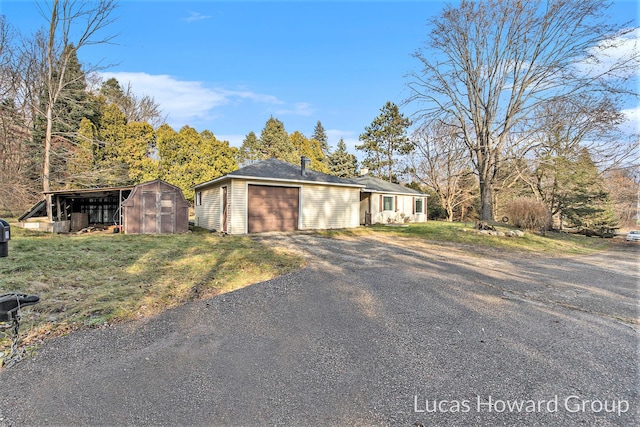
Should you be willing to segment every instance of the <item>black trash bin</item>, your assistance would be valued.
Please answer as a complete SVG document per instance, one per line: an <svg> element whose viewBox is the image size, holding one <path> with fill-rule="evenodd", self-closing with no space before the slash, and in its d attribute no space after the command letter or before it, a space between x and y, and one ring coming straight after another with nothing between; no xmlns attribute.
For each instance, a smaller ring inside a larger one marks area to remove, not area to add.
<svg viewBox="0 0 640 427"><path fill-rule="evenodd" d="M8 242L10 239L10 226L8 222L0 219L0 257L8 257Z"/></svg>

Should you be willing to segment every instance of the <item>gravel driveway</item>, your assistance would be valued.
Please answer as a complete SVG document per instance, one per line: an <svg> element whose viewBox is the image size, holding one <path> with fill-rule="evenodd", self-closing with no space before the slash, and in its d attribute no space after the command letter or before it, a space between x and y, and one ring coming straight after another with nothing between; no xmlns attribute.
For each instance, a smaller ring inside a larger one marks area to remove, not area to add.
<svg viewBox="0 0 640 427"><path fill-rule="evenodd" d="M496 252L473 253L461 246L431 245L406 239L360 238L333 239L301 234L259 237L264 242L302 252L308 259L308 266L300 271L208 300L192 303L151 319L103 329L79 332L45 343L34 358L0 372L0 426L47 425L306 425L391 425L408 426L457 425L531 425L550 426L639 424L638 325L639 245L621 243L617 249L589 256L558 258Z"/></svg>

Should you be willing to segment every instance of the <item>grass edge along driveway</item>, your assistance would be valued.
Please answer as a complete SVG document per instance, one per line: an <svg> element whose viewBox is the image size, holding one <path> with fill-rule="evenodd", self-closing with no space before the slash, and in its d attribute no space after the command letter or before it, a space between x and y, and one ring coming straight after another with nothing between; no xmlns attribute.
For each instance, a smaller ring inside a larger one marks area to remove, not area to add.
<svg viewBox="0 0 640 427"><path fill-rule="evenodd" d="M15 291L39 295L42 301L36 306L25 309L22 316L22 340L27 344L37 342L48 336L58 336L80 328L92 327L154 315L185 302L209 297L273 278L302 268L305 262L302 258L283 249L269 247L247 236L225 236L202 231L180 235L139 235L105 234L61 235L34 232L13 226L9 257L0 259L0 293ZM391 227L381 226L321 232L324 236L355 238L372 234L418 239L429 243L464 245L469 248L532 252L550 255L582 254L608 248L610 244L607 240L553 233L543 236L527 233L524 237L516 238L480 235L469 229L471 225L433 221L425 224L413 224L406 227ZM6 352L10 344L9 336L0 336L0 352Z"/></svg>
<svg viewBox="0 0 640 427"><path fill-rule="evenodd" d="M62 335L79 328L97 327L105 324L152 316L188 301L205 298L263 281L300 269L305 263L301 257L276 248L272 249L245 236L229 236L200 232L177 235L141 235L105 234L60 235L33 232L12 226L12 239L9 243L9 256L0 260L0 293L17 292L40 295L38 305L22 309L21 324L21 341L26 344L37 342L46 337ZM7 354L10 345L9 332L0 336L0 352Z"/></svg>

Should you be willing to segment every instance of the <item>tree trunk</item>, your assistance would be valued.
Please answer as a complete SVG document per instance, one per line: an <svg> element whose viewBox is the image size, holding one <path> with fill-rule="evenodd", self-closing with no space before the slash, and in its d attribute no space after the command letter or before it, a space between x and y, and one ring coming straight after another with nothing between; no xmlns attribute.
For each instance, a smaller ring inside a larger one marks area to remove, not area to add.
<svg viewBox="0 0 640 427"><path fill-rule="evenodd" d="M44 150L43 179L43 192L47 192L50 191L50 157L52 142L52 106L50 102L47 108L46 117L45 149ZM50 195L45 195L46 205L46 210L49 221L52 221L52 212L51 199Z"/></svg>
<svg viewBox="0 0 640 427"><path fill-rule="evenodd" d="M493 190L492 186L489 182L480 180L480 200L481 204L480 211L480 221L494 221L493 212Z"/></svg>

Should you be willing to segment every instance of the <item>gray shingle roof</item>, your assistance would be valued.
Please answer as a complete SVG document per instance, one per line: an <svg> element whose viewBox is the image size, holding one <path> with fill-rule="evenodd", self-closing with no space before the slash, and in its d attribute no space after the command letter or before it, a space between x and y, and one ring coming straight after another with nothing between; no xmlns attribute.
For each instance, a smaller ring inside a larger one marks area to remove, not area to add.
<svg viewBox="0 0 640 427"><path fill-rule="evenodd" d="M272 158L249 165L214 180L196 185L195 188L203 186L223 179L232 178L251 178L269 180L278 180L319 183L324 183L347 186L357 187L363 185L351 180L330 175L311 170L307 166L306 171L306 176L301 175L301 165L296 165L280 160Z"/></svg>
<svg viewBox="0 0 640 427"><path fill-rule="evenodd" d="M262 180L269 180L320 183L356 187L364 187L362 191L396 194L415 195L427 196L424 193L404 186L379 179L368 175L350 179L342 178L311 170L307 167L305 177L301 172L301 166L293 164L280 160L271 158L241 168L224 176L217 178L213 180L195 185L194 188L203 187L224 180L234 178L250 178Z"/></svg>
<svg viewBox="0 0 640 427"><path fill-rule="evenodd" d="M373 192L397 194L420 195L425 196L426 194L411 188L379 179L369 175L365 175L353 179L354 182L365 185L364 191L369 191Z"/></svg>

